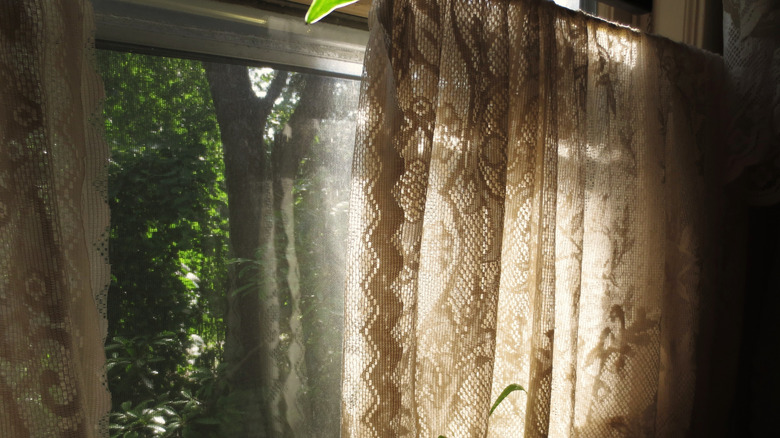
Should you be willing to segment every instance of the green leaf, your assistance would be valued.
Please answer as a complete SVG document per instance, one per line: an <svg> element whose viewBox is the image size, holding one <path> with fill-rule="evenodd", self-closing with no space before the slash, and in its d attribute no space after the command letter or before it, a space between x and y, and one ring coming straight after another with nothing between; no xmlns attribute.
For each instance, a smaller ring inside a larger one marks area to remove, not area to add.
<svg viewBox="0 0 780 438"><path fill-rule="evenodd" d="M518 390L526 391L521 385L517 384L511 384L506 387L498 397L494 403L490 410L489 415L491 415L501 402L511 393Z"/></svg>
<svg viewBox="0 0 780 438"><path fill-rule="evenodd" d="M157 434L163 434L167 432L167 430L165 428L158 425L152 425L154 424L150 425L147 425L146 428L151 430Z"/></svg>
<svg viewBox="0 0 780 438"><path fill-rule="evenodd" d="M310 24L315 23L329 14L334 10L357 2L359 0L314 0L310 6L305 16L305 23Z"/></svg>

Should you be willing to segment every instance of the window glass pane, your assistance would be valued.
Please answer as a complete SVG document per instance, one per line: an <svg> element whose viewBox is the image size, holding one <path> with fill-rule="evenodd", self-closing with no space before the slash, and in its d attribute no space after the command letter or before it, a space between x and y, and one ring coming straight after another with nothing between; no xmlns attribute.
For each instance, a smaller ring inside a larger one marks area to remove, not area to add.
<svg viewBox="0 0 780 438"><path fill-rule="evenodd" d="M107 51L100 51L98 60L106 91L105 113L106 137L110 145L109 198L112 215L110 249L112 280L109 296L108 376L112 399L112 435L251 437L279 436L334 437L339 433L342 307L349 178L359 83L354 81L267 69Z"/></svg>

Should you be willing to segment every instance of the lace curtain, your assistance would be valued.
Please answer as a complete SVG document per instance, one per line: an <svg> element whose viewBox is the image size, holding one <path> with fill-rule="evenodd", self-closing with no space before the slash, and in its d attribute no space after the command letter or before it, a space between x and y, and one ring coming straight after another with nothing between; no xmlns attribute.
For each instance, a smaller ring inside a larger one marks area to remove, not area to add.
<svg viewBox="0 0 780 438"><path fill-rule="evenodd" d="M742 174L741 182L746 187L754 204L767 205L780 202L780 0L723 0L724 19L723 23L724 43L724 60L728 74L727 89L729 101L729 145L731 153L728 170L730 178L736 178Z"/></svg>
<svg viewBox="0 0 780 438"><path fill-rule="evenodd" d="M732 218L722 186L721 90L724 86L723 62L718 56L622 28L536 0L437 1L387 0L376 3L372 16L352 183L350 248L345 313L342 437L480 436L680 436L692 431L691 418L710 409L694 395L710 365L712 311L723 296L736 293L722 229ZM513 393L487 421L491 401L511 382L527 386L528 394Z"/></svg>
<svg viewBox="0 0 780 438"><path fill-rule="evenodd" d="M735 86L732 45L764 39L751 65L770 70L777 62L777 27L752 24L776 21L776 2L726 1L728 77L719 58L660 39L619 28L538 0L380 1L373 15L354 168L349 281L346 295L343 436L675 436L705 430L706 413L722 413L723 349L732 325L722 319L738 294L739 233L720 234L741 210L730 206L720 183L758 160L747 153L722 161L721 140L734 138L718 124L722 90L743 88L761 96L745 82ZM102 89L88 57L93 24L88 0L0 1L0 436L105 436L108 395L103 383L103 315L107 279L106 151L91 121ZM528 387L528 394L513 393L487 421L489 404L508 382ZM776 138L776 91L770 112ZM777 85L775 72L760 81Z"/></svg>
<svg viewBox="0 0 780 438"><path fill-rule="evenodd" d="M103 89L87 55L93 33L89 0L1 1L0 6L0 180L0 436L11 438L53 436L91 437L108 435L104 419L109 407L109 396L105 386L103 340L105 334L104 299L108 284L106 176L107 150L91 121Z"/></svg>

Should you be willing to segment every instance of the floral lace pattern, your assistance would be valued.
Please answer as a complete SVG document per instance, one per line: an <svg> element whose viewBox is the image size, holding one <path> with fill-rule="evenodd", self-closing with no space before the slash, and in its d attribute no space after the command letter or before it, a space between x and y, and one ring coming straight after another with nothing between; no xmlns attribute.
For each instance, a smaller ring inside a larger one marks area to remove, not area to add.
<svg viewBox="0 0 780 438"><path fill-rule="evenodd" d="M109 399L104 376L105 298L109 280L107 255L108 206L106 200L107 148L89 117L96 111L103 89L88 57L92 36L91 4L87 1L27 1L3 2L0 8L0 184L0 437L74 436L83 437L106 436Z"/></svg>
<svg viewBox="0 0 780 438"><path fill-rule="evenodd" d="M345 313L342 437L479 436L679 436L690 430L696 381L697 337L702 302L719 288L720 252L716 243L721 227L720 96L724 78L721 58L623 28L537 0L438 1L390 0L376 2L371 17L352 183L350 248ZM489 403L511 382L527 386L528 395L511 395L488 420Z"/></svg>

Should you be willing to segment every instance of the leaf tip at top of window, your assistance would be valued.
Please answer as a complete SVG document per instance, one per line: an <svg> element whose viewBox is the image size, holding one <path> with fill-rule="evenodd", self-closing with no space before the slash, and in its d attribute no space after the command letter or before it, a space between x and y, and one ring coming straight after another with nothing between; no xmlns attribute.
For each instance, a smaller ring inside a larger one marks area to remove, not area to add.
<svg viewBox="0 0 780 438"><path fill-rule="evenodd" d="M325 17L336 9L344 7L357 2L359 0L314 0L311 4L304 18L304 19L307 24L313 24Z"/></svg>

